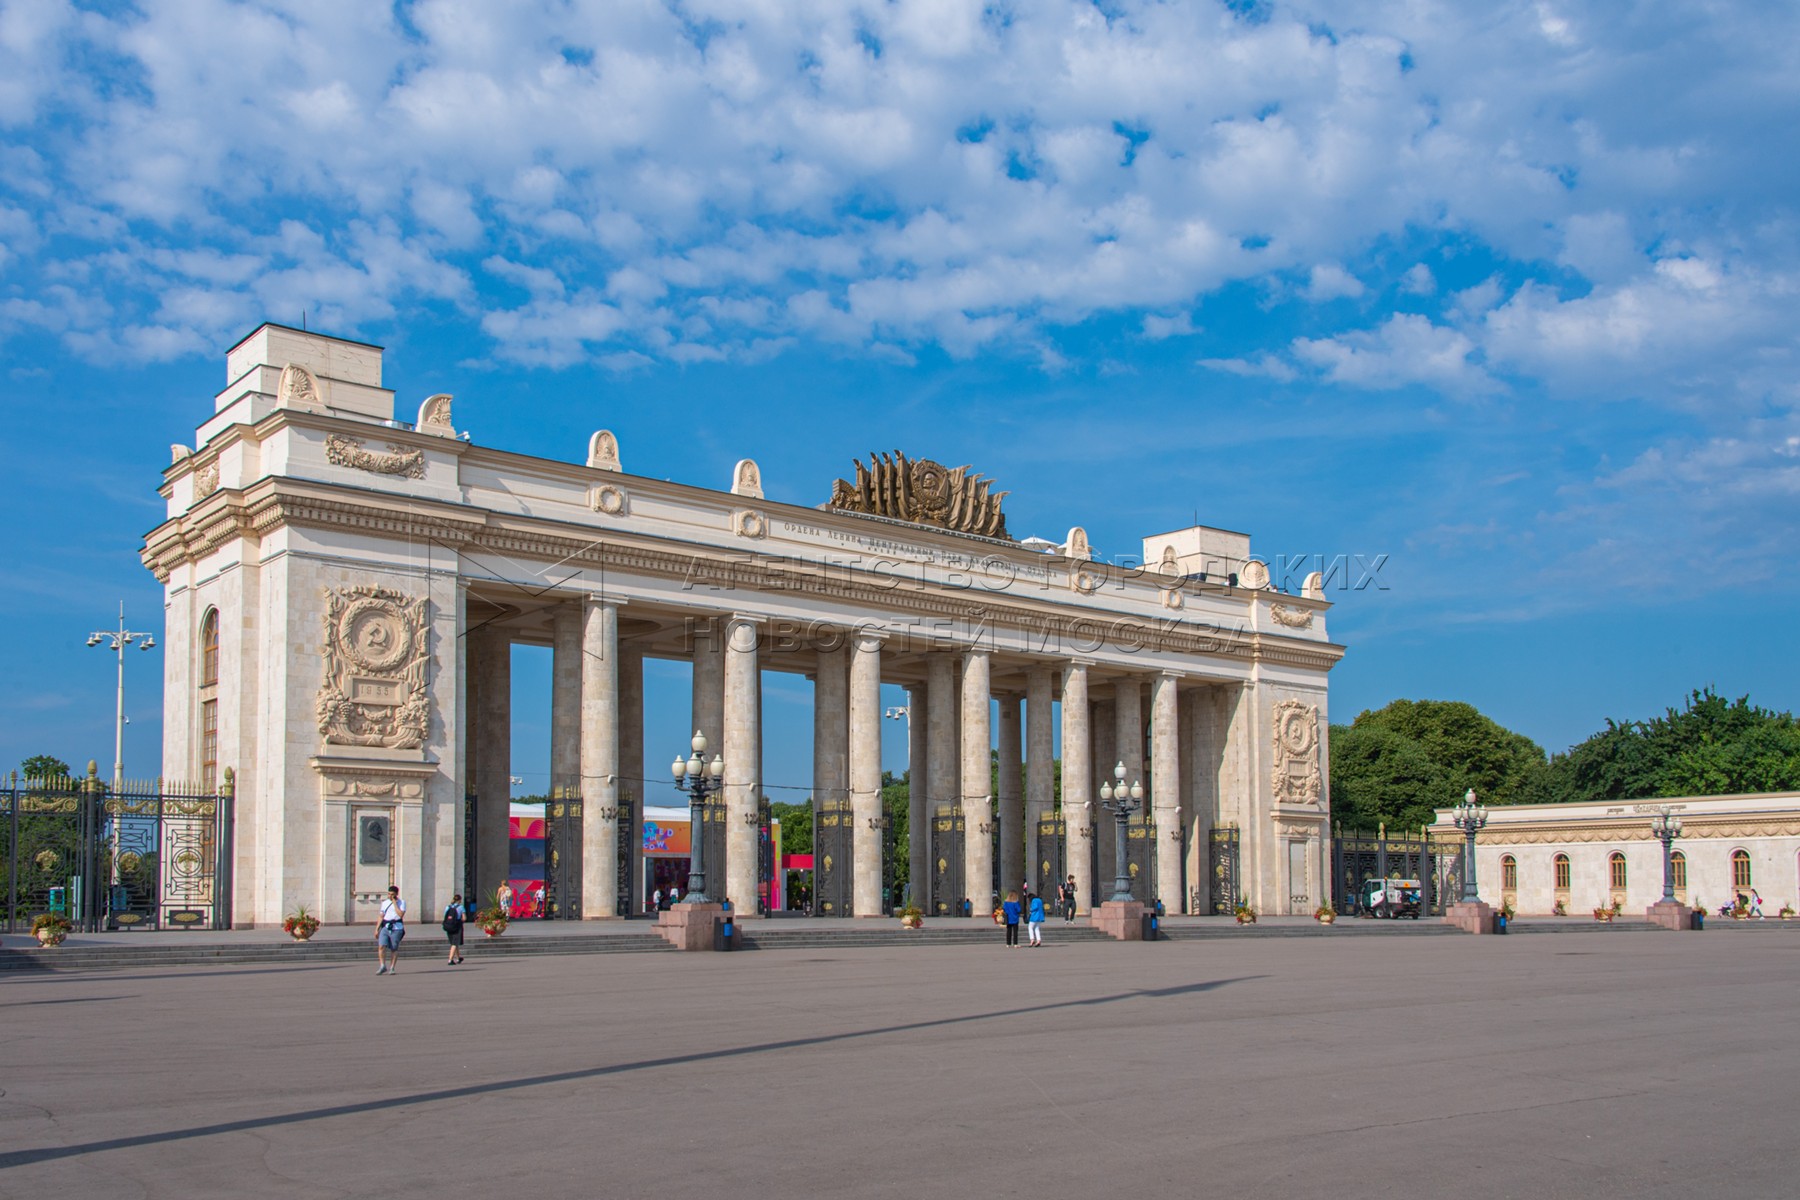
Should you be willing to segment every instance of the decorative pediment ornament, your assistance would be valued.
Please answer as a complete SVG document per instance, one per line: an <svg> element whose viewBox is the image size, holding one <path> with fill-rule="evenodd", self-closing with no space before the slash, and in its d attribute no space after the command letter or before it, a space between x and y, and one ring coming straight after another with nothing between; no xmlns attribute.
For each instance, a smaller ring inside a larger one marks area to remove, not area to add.
<svg viewBox="0 0 1800 1200"><path fill-rule="evenodd" d="M1316 706L1289 698L1276 704L1273 711L1274 771L1274 798L1277 803L1320 803L1322 789L1322 778L1319 763L1318 711Z"/></svg>
<svg viewBox="0 0 1800 1200"><path fill-rule="evenodd" d="M427 601L393 589L366 585L326 590L324 677L317 704L318 727L325 743L415 750L424 744L428 731L429 703L426 678L429 661Z"/></svg>
<svg viewBox="0 0 1800 1200"><path fill-rule="evenodd" d="M1239 580L1243 587L1254 590L1262 590L1270 587L1271 577L1267 564L1259 560L1252 559L1245 562L1239 573Z"/></svg>
<svg viewBox="0 0 1800 1200"><path fill-rule="evenodd" d="M422 404L418 413L416 425L420 431L443 436L455 436L452 415L453 396L449 394L436 394L427 398Z"/></svg>
<svg viewBox="0 0 1800 1200"><path fill-rule="evenodd" d="M759 510L741 509L733 512L732 523L733 532L741 537L756 539L764 537L767 532L767 520Z"/></svg>
<svg viewBox="0 0 1800 1200"><path fill-rule="evenodd" d="M326 458L333 464L369 472L418 479L425 475L424 452L420 449L406 450L401 447L390 444L388 453L370 451L358 440L331 433L326 438Z"/></svg>
<svg viewBox="0 0 1800 1200"><path fill-rule="evenodd" d="M201 466L195 473L195 499L199 500L211 495L218 490L220 482L220 471L218 463L214 461Z"/></svg>
<svg viewBox="0 0 1800 1200"><path fill-rule="evenodd" d="M618 441L614 434L607 430L598 430L591 437L589 447L587 465L591 468L618 472L622 471Z"/></svg>
<svg viewBox="0 0 1800 1200"><path fill-rule="evenodd" d="M280 407L318 410L325 408L316 379L308 369L298 364L288 363L281 371L277 391L277 402Z"/></svg>
<svg viewBox="0 0 1800 1200"><path fill-rule="evenodd" d="M170 449L172 463L180 462L181 460L190 456L192 452L190 448L182 444L171 444Z"/></svg>
<svg viewBox="0 0 1800 1200"><path fill-rule="evenodd" d="M733 473L732 494L758 499L764 498L759 467L753 460L743 459L735 465Z"/></svg>
<svg viewBox="0 0 1800 1200"><path fill-rule="evenodd" d="M1000 503L1009 492L989 492L991 482L965 466L949 468L929 459L910 460L897 450L892 456L872 451L869 469L855 459L855 481L835 480L827 507L1011 541Z"/></svg>
<svg viewBox="0 0 1800 1200"><path fill-rule="evenodd" d="M1310 628L1313 623L1313 610L1273 603L1269 606L1270 615L1278 624L1291 628Z"/></svg>
<svg viewBox="0 0 1800 1200"><path fill-rule="evenodd" d="M1064 557L1081 560L1092 560L1093 553L1084 527L1072 527L1069 532L1063 551Z"/></svg>

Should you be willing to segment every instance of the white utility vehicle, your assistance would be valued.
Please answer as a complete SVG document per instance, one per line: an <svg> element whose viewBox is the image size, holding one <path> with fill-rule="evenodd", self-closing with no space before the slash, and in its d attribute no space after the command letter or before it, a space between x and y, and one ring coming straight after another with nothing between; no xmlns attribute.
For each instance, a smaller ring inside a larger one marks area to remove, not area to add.
<svg viewBox="0 0 1800 1200"><path fill-rule="evenodd" d="M1409 917L1417 920L1421 914L1422 889L1419 879L1384 878L1365 881L1364 915L1392 918Z"/></svg>

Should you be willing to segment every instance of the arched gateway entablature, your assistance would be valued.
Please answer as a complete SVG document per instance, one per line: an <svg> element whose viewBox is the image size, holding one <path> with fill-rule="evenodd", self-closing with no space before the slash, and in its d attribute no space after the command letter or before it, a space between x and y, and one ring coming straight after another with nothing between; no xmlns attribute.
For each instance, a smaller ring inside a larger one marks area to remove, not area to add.
<svg viewBox="0 0 1800 1200"><path fill-rule="evenodd" d="M884 453L820 493L819 509L769 500L770 472L746 457L712 488L623 473L619 443L609 433L576 462L558 462L467 444L449 421L450 397L434 396L417 426L394 422L392 393L380 389L380 349L267 326L232 350L231 388L163 484L170 518L148 537L143 559L160 576L229 552L253 567L276 604L260 659L285 666L244 683L245 702L274 728L306 728L309 687L320 698L320 742L262 747L269 761L239 792L272 837L304 816L309 794L339 805L388 804L404 859L392 871L432 904L456 890L483 892L505 865L491 846L493 813L466 798L504 785L505 647L517 641L554 649L553 776L574 811L562 915L603 917L636 910L630 782L641 777L643 660L668 657L694 663L693 718L724 746L756 742L761 671L795 671L823 680L815 735L819 793L860 797L879 762L880 685L901 685L918 714L909 750L925 803L948 805L963 818L961 900L1049 874L1044 847L1055 843L1056 875L1078 875L1084 907L1113 872L1092 802L1116 763L1144 776L1147 796L1133 894L1180 909L1211 906L1208 838L1234 825L1235 895L1272 912L1324 899L1326 674L1344 651L1327 639L1319 575L1294 594L1250 555L1248 536L1198 526L1144 538L1141 556L1098 558L1079 527L1059 539L1013 540L995 485L970 469ZM329 917L361 915L344 866L320 859L247 882L242 910L275 921L284 905L319 904ZM883 898L872 827L856 831L850 911L872 916ZM754 846L735 825L712 873L741 901L755 890ZM310 627L353 606L363 616L326 665ZM1087 779L1063 782L1059 809L1048 759L1080 738ZM728 804L755 804L755 754L743 753L726 788ZM904 851L916 882L935 865L917 844ZM287 838L276 858L337 853ZM987 778L990 745L1021 764ZM290 894L294 880L316 880L319 896Z"/></svg>

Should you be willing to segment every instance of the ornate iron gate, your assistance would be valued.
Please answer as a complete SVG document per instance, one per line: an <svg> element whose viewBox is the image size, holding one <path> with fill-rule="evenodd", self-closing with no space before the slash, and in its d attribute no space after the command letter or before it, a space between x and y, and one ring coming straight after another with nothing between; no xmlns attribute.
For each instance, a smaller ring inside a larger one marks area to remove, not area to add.
<svg viewBox="0 0 1800 1200"><path fill-rule="evenodd" d="M771 908L772 887L775 873L774 866L774 849L772 833L772 809L770 801L765 797L760 797L758 804L758 840L756 913L767 917Z"/></svg>
<svg viewBox="0 0 1800 1200"><path fill-rule="evenodd" d="M465 795L463 830L464 851L462 877L462 894L467 904L480 905L480 898L477 891L477 830L478 796L471 791Z"/></svg>
<svg viewBox="0 0 1800 1200"><path fill-rule="evenodd" d="M941 916L961 916L961 902L964 898L964 861L965 819L959 802L935 804L931 822L931 912Z"/></svg>
<svg viewBox="0 0 1800 1200"><path fill-rule="evenodd" d="M852 916L852 853L853 819L851 802L847 799L832 799L819 803L814 834L814 864L815 910L819 916L844 917Z"/></svg>
<svg viewBox="0 0 1800 1200"><path fill-rule="evenodd" d="M229 928L231 920L232 778L229 770L218 794L166 783L132 784L111 794L91 763L88 777L24 781L13 775L0 793L0 858L7 866L5 925L9 933L43 913L59 913L81 930L149 928Z"/></svg>
<svg viewBox="0 0 1800 1200"><path fill-rule="evenodd" d="M727 894L727 844L728 812L723 793L715 793L703 805L701 819L707 895L715 902L731 899Z"/></svg>
<svg viewBox="0 0 1800 1200"><path fill-rule="evenodd" d="M1391 834L1383 826L1375 832L1337 830L1332 842L1333 906L1342 915L1362 915L1367 912L1367 881L1387 878L1414 879L1421 881L1421 906L1424 913L1441 912L1441 890L1436 886L1441 869L1422 835Z"/></svg>
<svg viewBox="0 0 1800 1200"><path fill-rule="evenodd" d="M1238 827L1234 824L1212 829L1209 835L1209 874L1211 887L1210 910L1214 915L1228 915L1233 912L1240 897L1240 839Z"/></svg>
<svg viewBox="0 0 1800 1200"><path fill-rule="evenodd" d="M882 914L892 916L902 905L897 877L899 868L904 861L900 853L900 828L891 816L884 813L880 820L882 864Z"/></svg>
<svg viewBox="0 0 1800 1200"><path fill-rule="evenodd" d="M641 829L635 817L637 804L630 796L621 796L618 805L618 830L616 852L616 913L622 917L630 917L638 910L634 903L634 884L633 875L634 847L641 839Z"/></svg>
<svg viewBox="0 0 1800 1200"><path fill-rule="evenodd" d="M582 825L583 801L578 789L565 786L554 788L545 808L545 899L544 916L549 919L580 919L582 915Z"/></svg>
<svg viewBox="0 0 1800 1200"><path fill-rule="evenodd" d="M1155 841L1157 830L1153 815L1146 806L1135 819L1129 820L1126 827L1127 869L1131 882L1134 899L1145 904L1153 903L1157 895Z"/></svg>
<svg viewBox="0 0 1800 1200"><path fill-rule="evenodd" d="M1048 899L1056 896L1066 876L1065 854L1066 850L1066 831L1062 812L1058 811L1040 816L1037 825L1038 862L1034 866L1038 894Z"/></svg>

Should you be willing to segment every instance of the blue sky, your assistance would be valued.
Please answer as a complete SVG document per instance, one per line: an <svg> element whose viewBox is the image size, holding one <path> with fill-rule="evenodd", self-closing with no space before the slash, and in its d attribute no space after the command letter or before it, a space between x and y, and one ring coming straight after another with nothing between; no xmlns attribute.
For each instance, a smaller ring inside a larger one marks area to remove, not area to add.
<svg viewBox="0 0 1800 1200"><path fill-rule="evenodd" d="M0 1L0 442L12 499L4 533L7 692L0 696L0 762L47 750L75 762L111 756L112 664L82 641L125 601L133 628L159 629L160 590L136 560L170 442L189 440L222 379L224 349L266 319L383 344L403 414L430 392L454 392L458 419L480 443L578 461L593 428L617 431L628 471L724 486L736 458L757 458L773 498L816 505L853 456L888 447L982 469L1006 489L1012 531L1058 538L1079 523L1103 554L1135 554L1141 536L1198 521L1248 531L1262 555L1384 558L1373 587L1336 593L1329 629L1350 651L1332 679L1337 720L1402 696L1464 699L1556 751L1615 718L1649 716L1701 684L1794 709L1800 453L1794 310L1800 289L1799 14L1792 6L1542 3L630 3L184 3L156 8ZM129 662L128 772L153 770L159 664L154 650ZM804 738L802 720L771 713L772 738Z"/></svg>

